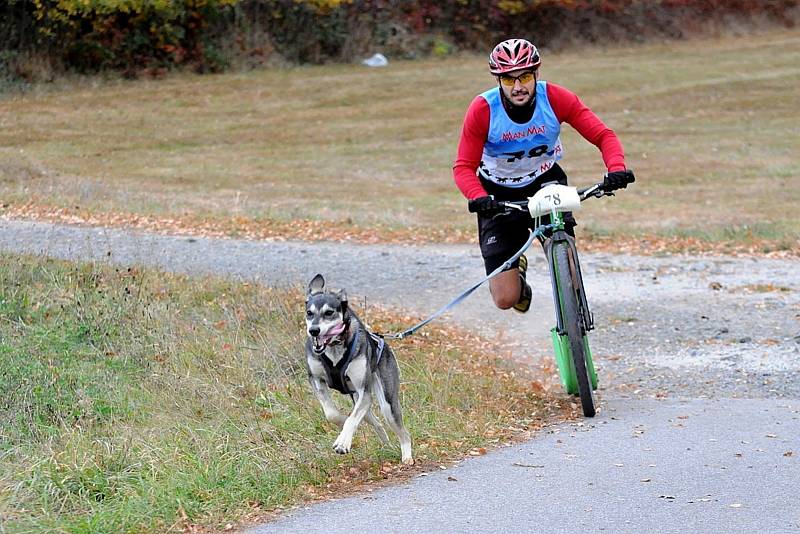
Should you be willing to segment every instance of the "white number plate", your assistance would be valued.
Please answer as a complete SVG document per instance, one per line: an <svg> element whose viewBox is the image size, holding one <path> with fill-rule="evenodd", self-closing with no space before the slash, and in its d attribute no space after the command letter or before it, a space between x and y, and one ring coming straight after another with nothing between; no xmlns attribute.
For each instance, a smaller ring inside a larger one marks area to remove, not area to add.
<svg viewBox="0 0 800 534"><path fill-rule="evenodd" d="M579 210L581 205L579 196L575 187L554 184L545 187L540 190L533 196L529 198L528 208L531 216L535 218L544 215L549 214L553 211L562 212Z"/></svg>

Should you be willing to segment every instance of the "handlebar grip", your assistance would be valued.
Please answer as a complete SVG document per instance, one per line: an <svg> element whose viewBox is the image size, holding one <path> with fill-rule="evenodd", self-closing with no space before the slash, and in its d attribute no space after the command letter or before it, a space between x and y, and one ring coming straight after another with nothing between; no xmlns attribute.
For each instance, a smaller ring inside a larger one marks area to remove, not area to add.
<svg viewBox="0 0 800 534"><path fill-rule="evenodd" d="M629 170L622 171L618 171L610 172L605 175L602 184L603 191L610 192L619 189L626 188L628 184L635 182L635 177L633 171Z"/></svg>

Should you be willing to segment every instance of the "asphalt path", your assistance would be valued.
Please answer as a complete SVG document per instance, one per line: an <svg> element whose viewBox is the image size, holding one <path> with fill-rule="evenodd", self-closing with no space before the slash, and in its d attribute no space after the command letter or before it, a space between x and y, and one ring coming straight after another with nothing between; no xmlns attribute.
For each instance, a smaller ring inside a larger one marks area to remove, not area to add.
<svg viewBox="0 0 800 534"><path fill-rule="evenodd" d="M591 337L601 381L601 410L594 419L547 428L525 443L498 449L394 487L296 509L269 524L253 527L250 532L486 532L800 532L800 264L795 260L732 258L651 257L605 254L581 255L589 299L599 326ZM124 265L137 264L190 274L221 274L278 286L301 285L321 271L333 286L347 288L352 301L405 309L423 316L435 310L483 274L476 246L377 246L325 243L260 242L171 236L0 219L0 250L79 260L107 261ZM529 278L534 281L534 307L526 316L492 309L484 287L443 319L498 339L522 362L535 364L550 354L548 331L553 320L544 262L532 251Z"/></svg>
<svg viewBox="0 0 800 534"><path fill-rule="evenodd" d="M521 445L504 448L403 485L301 509L274 523L251 529L250 534L280 532L543 532L676 533L701 532L796 532L800 527L797 458L783 456L795 448L800 430L799 404L763 400L739 399L729 400L609 401L602 414L590 422L558 426Z"/></svg>

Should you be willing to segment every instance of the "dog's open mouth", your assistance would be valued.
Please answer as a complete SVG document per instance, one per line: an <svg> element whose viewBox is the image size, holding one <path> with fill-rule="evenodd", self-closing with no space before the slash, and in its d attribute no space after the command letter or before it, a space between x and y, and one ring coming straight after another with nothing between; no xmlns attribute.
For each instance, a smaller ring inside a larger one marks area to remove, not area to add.
<svg viewBox="0 0 800 534"><path fill-rule="evenodd" d="M341 335L345 330L345 326L343 322L338 325L331 328L323 335L312 337L315 351L322 352L328 345L332 341Z"/></svg>
<svg viewBox="0 0 800 534"><path fill-rule="evenodd" d="M322 352L326 347L332 338L328 336L319 336L313 338L313 343L314 349L318 352Z"/></svg>

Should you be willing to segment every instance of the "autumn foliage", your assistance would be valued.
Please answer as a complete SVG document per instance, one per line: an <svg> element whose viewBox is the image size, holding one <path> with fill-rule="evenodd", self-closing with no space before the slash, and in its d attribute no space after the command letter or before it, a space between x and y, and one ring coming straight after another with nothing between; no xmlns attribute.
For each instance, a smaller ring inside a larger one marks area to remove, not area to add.
<svg viewBox="0 0 800 534"><path fill-rule="evenodd" d="M721 30L743 23L795 25L800 0L478 0L392 2L384 0L7 0L0 2L0 76L32 77L24 68L31 57L43 58L50 66L81 72L116 70L134 76L144 72L154 74L176 66L189 66L200 72L220 71L232 66L254 66L269 62L298 63L352 60L377 50L394 57L447 54L457 50L485 50L490 44L510 35L527 36L540 43L637 41L653 37L680 37L695 33Z"/></svg>

